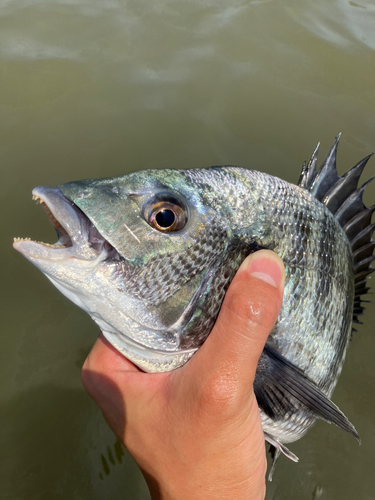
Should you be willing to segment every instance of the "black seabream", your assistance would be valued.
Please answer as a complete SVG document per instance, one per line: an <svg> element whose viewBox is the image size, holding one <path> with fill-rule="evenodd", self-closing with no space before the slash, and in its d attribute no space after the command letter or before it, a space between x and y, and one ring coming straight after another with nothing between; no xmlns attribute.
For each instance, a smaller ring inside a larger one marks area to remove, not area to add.
<svg viewBox="0 0 375 500"><path fill-rule="evenodd" d="M367 208L361 199L367 183L358 188L359 178L370 156L366 157L340 178L335 167L338 137L321 167L317 169L317 148L308 164L303 166L298 186L258 171L229 166L189 170L156 170L142 171L114 178L73 182L55 188L39 187L33 191L34 198L43 205L58 234L58 241L53 245L16 238L13 246L39 268L61 292L90 314L111 344L142 369L151 372L174 370L187 362L208 336L218 315L225 293L240 264L247 255L262 248L272 249L283 259L286 271L284 300L280 314L259 361L254 386L260 410L265 438L273 447L275 458L282 452L295 461L297 457L284 446L302 437L318 418L332 422L360 439L353 425L330 399L341 372L353 322L358 323L363 310L362 296L368 291L366 281L371 271L375 244L371 237L375 226L371 221L375 206Z"/></svg>

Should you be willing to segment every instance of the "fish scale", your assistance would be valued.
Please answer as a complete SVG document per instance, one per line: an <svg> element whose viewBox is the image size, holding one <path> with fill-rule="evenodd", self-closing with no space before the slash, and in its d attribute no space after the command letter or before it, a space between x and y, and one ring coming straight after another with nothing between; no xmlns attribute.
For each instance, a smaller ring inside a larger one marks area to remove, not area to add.
<svg viewBox="0 0 375 500"><path fill-rule="evenodd" d="M375 225L372 221L375 206L366 207L361 198L368 183L356 186L370 156L366 157L340 178L335 167L338 137L321 166L317 168L318 146L308 163L303 165L298 187L265 173L233 166L186 170L158 170L142 171L115 178L72 182L56 188L38 187L32 192L45 208L58 234L58 242L52 245L17 239L13 245L32 262L68 297L92 316L109 342L143 370L153 372L173 370L187 362L207 338L215 322L227 289L241 263L248 254L264 248L275 251L283 260L286 272L284 299L278 319L267 341L256 371L254 390L259 406L265 437L274 453L274 464L270 472L270 479L280 452L294 460L299 460L285 445L302 437L318 418L335 424L359 439L356 429L330 399L342 369L353 322L358 323L364 309L362 296L368 291L367 278L372 272L375 244L372 238ZM164 226L154 223L160 210L165 210L167 217L158 218Z"/></svg>
<svg viewBox="0 0 375 500"><path fill-rule="evenodd" d="M241 175L247 175L258 187L257 201L262 200L265 217L272 219L270 233L264 236L258 235L258 241L262 246L273 249L283 258L287 273L284 297L284 303L277 324L269 339L268 343L293 362L328 395L332 393L342 366L344 353L351 325L351 310L353 298L353 272L351 268L351 252L349 243L341 227L324 206L319 203L311 195L293 190L285 182L254 171L236 171ZM265 431L285 442L294 441L302 430L306 433L306 425L301 427L297 418L295 427L291 426L290 414L286 414L284 420L279 419L276 433L274 421L262 412L262 421ZM305 226L309 226L308 239L302 230ZM310 426L316 421L312 413L309 419ZM299 297L304 307L295 307ZM327 307L323 308L320 297L324 297ZM304 337L303 345L300 339L302 329ZM265 227L266 223L262 221L261 226ZM309 284L306 289L306 280Z"/></svg>
<svg viewBox="0 0 375 500"><path fill-rule="evenodd" d="M199 242L187 247L183 255L174 254L168 253L161 256L157 255L149 261L141 266L140 271L134 278L132 285L127 286L133 293L151 304L157 304L163 302L170 296L181 288L182 284L188 281L197 273L202 272L213 259L222 252L225 239L225 235L220 226L214 225L203 229L200 235L201 240Z"/></svg>

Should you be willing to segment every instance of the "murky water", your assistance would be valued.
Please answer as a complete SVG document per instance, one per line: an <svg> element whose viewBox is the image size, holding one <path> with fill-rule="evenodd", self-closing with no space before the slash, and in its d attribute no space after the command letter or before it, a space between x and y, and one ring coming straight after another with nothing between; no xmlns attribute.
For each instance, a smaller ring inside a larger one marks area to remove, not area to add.
<svg viewBox="0 0 375 500"><path fill-rule="evenodd" d="M375 148L375 6L372 0L283 0L226 1L212 0L177 2L165 0L0 0L0 132L2 227L2 291L0 471L0 498L15 500L148 499L147 488L133 461L107 428L98 410L80 386L80 367L99 331L86 315L58 293L40 272L10 248L12 236L27 236L45 241L54 241L54 233L41 209L31 201L31 189L37 185L54 185L80 178L117 175L142 168L185 168L230 164L252 167L297 182L302 161L308 157L316 143L322 140L322 158L338 132L343 131L339 154L341 173ZM375 441L374 406L375 303L366 312L365 323L351 344L345 368L334 397L361 434L362 446L338 428L319 422L304 439L290 447L301 458L298 465L281 458L267 495L268 500L375 499L374 458ZM375 187L368 188L367 203L375 200ZM369 164L366 178L375 174L375 160Z"/></svg>

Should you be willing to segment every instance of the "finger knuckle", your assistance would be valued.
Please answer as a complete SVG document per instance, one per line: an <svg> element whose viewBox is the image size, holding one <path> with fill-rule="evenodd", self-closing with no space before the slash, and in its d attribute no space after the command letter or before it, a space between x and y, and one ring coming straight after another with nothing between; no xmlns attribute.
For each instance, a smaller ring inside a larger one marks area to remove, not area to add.
<svg viewBox="0 0 375 500"><path fill-rule="evenodd" d="M208 379L204 384L201 391L200 404L201 408L212 417L226 417L231 413L235 412L237 403L237 384L232 375L225 374L220 374Z"/></svg>

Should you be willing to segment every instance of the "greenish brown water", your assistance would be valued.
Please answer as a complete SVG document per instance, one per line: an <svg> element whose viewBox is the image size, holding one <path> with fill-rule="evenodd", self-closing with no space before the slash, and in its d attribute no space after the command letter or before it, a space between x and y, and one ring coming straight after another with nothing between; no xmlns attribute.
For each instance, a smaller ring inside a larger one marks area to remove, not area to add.
<svg viewBox="0 0 375 500"><path fill-rule="evenodd" d="M341 173L375 148L375 7L373 1L315 0L194 1L142 0L0 0L0 195L2 215L1 247L2 283L0 474L0 498L10 500L135 500L149 497L138 469L107 428L98 410L80 386L80 367L99 330L85 314L62 296L37 269L10 248L13 235L54 242L54 233L41 209L31 201L31 189L37 185L55 185L79 178L113 176L143 168L186 168L231 164L254 168L297 182L301 165L318 141L322 141L321 160L337 133L343 131L339 153L339 169ZM319 422L307 436L290 447L300 458L299 465L281 458L267 493L268 500L313 500L375 499L374 456L375 442L374 403L375 303L371 304L352 344L334 399L356 426L362 438L362 445L335 427ZM366 194L367 204L374 203L375 189L372 185ZM364 178L375 174L375 160L371 160Z"/></svg>

